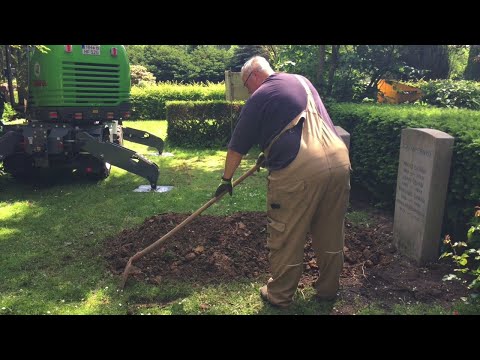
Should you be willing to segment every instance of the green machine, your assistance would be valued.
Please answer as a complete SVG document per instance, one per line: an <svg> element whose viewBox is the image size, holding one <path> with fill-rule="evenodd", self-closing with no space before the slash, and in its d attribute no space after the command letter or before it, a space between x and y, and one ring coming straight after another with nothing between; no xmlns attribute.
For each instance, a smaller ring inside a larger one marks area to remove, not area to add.
<svg viewBox="0 0 480 360"><path fill-rule="evenodd" d="M130 117L130 69L124 45L46 45L49 51L43 52L33 47L29 47L28 62L28 82L27 123L23 125L5 125L0 122L0 159L6 172L15 177L27 177L42 169L62 169L79 171L94 179L103 179L109 175L111 164L148 179L152 189L156 188L159 175L158 165L123 146L123 139L157 148L160 155L164 146L163 140L149 133L124 127L121 122ZM7 77L9 81L10 94L12 94L11 68L9 58L9 45L6 49Z"/></svg>

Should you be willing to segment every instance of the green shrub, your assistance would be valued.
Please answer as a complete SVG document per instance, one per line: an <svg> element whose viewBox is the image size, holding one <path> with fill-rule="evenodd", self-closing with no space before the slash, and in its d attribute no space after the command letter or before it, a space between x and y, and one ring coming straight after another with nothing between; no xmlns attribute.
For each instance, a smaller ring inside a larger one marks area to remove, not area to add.
<svg viewBox="0 0 480 360"><path fill-rule="evenodd" d="M177 146L201 148L210 147L219 147L227 145L232 133L244 102L240 101L231 102L223 100L218 101L168 101L166 106L168 126L167 131L167 137L169 144Z"/></svg>
<svg viewBox="0 0 480 360"><path fill-rule="evenodd" d="M421 101L430 105L439 107L456 108L463 108L475 110L480 110L480 83L473 81L469 81L439 80L434 81L424 82L419 82L413 85L420 88L424 94Z"/></svg>
<svg viewBox="0 0 480 360"><path fill-rule="evenodd" d="M170 82L154 84L141 87L132 87L131 93L132 111L131 120L140 119L166 119L166 109L165 105L166 101L177 100L187 101L208 100L225 100L225 87L224 83L217 83L181 84Z"/></svg>
<svg viewBox="0 0 480 360"><path fill-rule="evenodd" d="M4 104L4 110L2 118L0 120L9 121L13 120L17 118L17 114L13 108L12 108L11 104L7 102L7 103Z"/></svg>
<svg viewBox="0 0 480 360"><path fill-rule="evenodd" d="M467 241L456 242L452 243L450 236L446 235L444 242L444 244L450 247L447 251L443 252L440 258L444 258L451 257L454 262L458 267L453 271L461 274L461 278L454 274L448 274L443 279L444 281L453 280L459 280L465 283L469 280L462 279L465 276L471 276L471 282L467 285L468 289L476 290L480 289L480 207L476 206L475 214L471 222L471 226L467 233Z"/></svg>
<svg viewBox="0 0 480 360"><path fill-rule="evenodd" d="M141 65L131 65L130 68L131 84L137 86L155 85L156 81L155 77L154 76L151 72L147 71L146 67L145 67Z"/></svg>

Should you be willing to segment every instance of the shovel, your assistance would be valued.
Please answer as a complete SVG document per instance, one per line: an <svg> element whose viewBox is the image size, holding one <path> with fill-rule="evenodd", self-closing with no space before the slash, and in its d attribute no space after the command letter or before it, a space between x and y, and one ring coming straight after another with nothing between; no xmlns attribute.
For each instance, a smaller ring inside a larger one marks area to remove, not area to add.
<svg viewBox="0 0 480 360"><path fill-rule="evenodd" d="M123 273L121 282L120 289L123 289L125 285L132 268L134 262L156 249L164 242L169 238L176 233L181 229L188 224L198 216L205 210L218 201L227 193L225 192L218 196L219 197L214 197L197 210L182 222L162 237L141 251L138 252L129 259ZM232 183L232 188L236 186L242 182L248 177L254 173L259 170L263 163L258 163L236 180Z"/></svg>

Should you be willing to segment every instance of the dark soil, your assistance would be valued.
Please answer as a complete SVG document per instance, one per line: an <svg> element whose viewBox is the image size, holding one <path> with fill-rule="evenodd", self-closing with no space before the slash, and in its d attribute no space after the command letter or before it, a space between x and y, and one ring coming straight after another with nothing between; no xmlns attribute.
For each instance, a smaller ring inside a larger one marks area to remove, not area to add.
<svg viewBox="0 0 480 360"><path fill-rule="evenodd" d="M446 260L420 267L397 252L392 243L393 218L387 214L370 210L371 222L361 225L355 225L346 220L345 249L345 262L342 274L338 301L331 312L337 314L353 314L360 308L373 303L388 312L394 305L422 303L439 305L447 308L461 297L467 296L467 289L460 283L441 281L444 275L452 272L452 263ZM266 214L262 212L243 212L225 217L201 215L170 238L156 250L136 261L129 278L156 284L166 280L192 282L199 285L251 279L263 282L269 277L268 250L266 246ZM153 243L187 218L188 214L165 213L149 218L139 227L125 230L113 238L107 239L105 256L114 274L121 275L130 257ZM305 249L303 276L299 284L300 290L313 284L319 274L309 237Z"/></svg>

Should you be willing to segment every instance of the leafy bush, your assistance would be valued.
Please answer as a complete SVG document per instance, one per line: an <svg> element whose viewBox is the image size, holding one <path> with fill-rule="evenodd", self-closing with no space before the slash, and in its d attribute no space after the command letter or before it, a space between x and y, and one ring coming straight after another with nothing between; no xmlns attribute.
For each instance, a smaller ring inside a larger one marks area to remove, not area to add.
<svg viewBox="0 0 480 360"><path fill-rule="evenodd" d="M438 81L420 82L413 85L419 87L424 94L421 100L422 102L439 107L456 108L463 108L476 110L480 110L480 82L472 81L436 80Z"/></svg>
<svg viewBox="0 0 480 360"><path fill-rule="evenodd" d="M440 258L451 257L454 262L459 268L454 269L454 272L460 273L463 278L466 275L473 276L472 281L467 285L468 289L480 290L480 207L477 206L474 217L471 222L471 226L467 233L467 242L458 242L452 243L450 236L446 235L443 243L451 248L441 254ZM463 280L455 274L449 274L444 276L443 281L454 280L459 280L465 283L469 280Z"/></svg>
<svg viewBox="0 0 480 360"><path fill-rule="evenodd" d="M468 242L471 246L476 248L480 248L480 207L477 206L475 209L476 209L474 217L471 222L471 226L472 225L467 233L467 238Z"/></svg>
<svg viewBox="0 0 480 360"><path fill-rule="evenodd" d="M7 103L4 104L4 110L3 115L1 120L8 121L9 121L13 120L17 118L17 114L13 108L12 108L11 104L7 102Z"/></svg>
<svg viewBox="0 0 480 360"><path fill-rule="evenodd" d="M131 80L131 84L139 86L138 85L142 86L149 85L153 85L157 82L153 74L147 70L145 66L139 65L131 65L130 68Z"/></svg>

